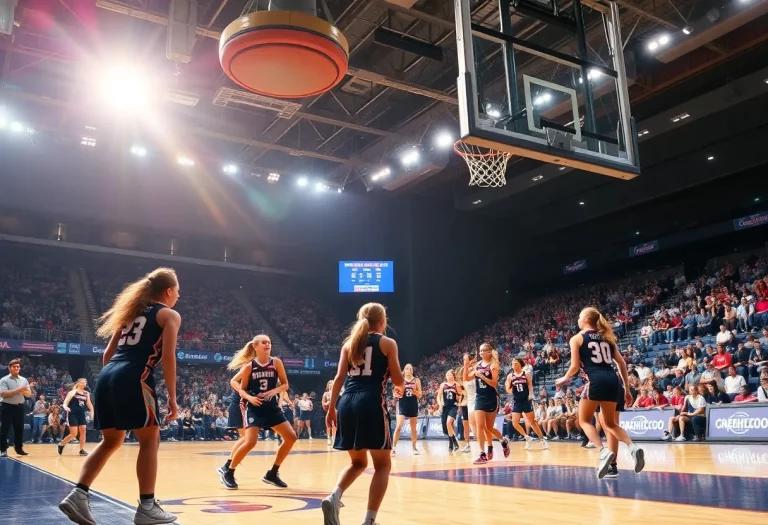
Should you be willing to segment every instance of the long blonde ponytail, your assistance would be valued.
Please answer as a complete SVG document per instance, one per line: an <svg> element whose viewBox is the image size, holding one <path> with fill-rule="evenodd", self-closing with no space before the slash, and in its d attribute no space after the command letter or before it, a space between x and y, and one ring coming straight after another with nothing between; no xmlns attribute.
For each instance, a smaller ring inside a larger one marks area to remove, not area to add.
<svg viewBox="0 0 768 525"><path fill-rule="evenodd" d="M350 330L350 333L342 344L348 348L348 362L350 366L359 366L364 363L364 356L365 350L368 344L368 337L371 331L371 327L378 327L381 323L386 321L386 313L384 307L378 303L367 303L360 308L357 315L357 320Z"/></svg>
<svg viewBox="0 0 768 525"><path fill-rule="evenodd" d="M254 346L255 338L251 341L250 341L240 350L234 355L232 361L228 364L227 368L231 370L238 370L251 361L256 358L256 351Z"/></svg>
<svg viewBox="0 0 768 525"><path fill-rule="evenodd" d="M589 307L584 309L583 313L586 320L591 324L595 326L598 332L603 336L604 340L608 342L615 347L617 346L617 339L612 327L600 312L595 307Z"/></svg>

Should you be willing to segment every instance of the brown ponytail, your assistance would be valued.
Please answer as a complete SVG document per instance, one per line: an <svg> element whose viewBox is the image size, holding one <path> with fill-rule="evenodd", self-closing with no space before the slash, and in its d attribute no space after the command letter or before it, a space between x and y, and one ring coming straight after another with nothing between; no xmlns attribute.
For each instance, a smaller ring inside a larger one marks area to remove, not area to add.
<svg viewBox="0 0 768 525"><path fill-rule="evenodd" d="M368 343L368 337L372 327L378 327L382 322L386 323L386 313L384 307L378 303L367 303L360 308L357 315L357 320L350 330L349 336L344 340L343 345L348 347L348 362L350 366L360 366L364 361L364 353Z"/></svg>
<svg viewBox="0 0 768 525"><path fill-rule="evenodd" d="M96 334L103 338L108 339L121 330L139 316L141 312L154 302L162 298L163 293L170 288L178 287L178 281L175 271L170 268L158 268L142 278L126 286L116 298L112 306L98 319L99 327Z"/></svg>
<svg viewBox="0 0 768 525"><path fill-rule="evenodd" d="M601 313L595 307L589 307L584 309L583 314L586 321L590 324L596 327L597 331L602 335L605 341L606 341L616 348L617 344L617 339L611 326Z"/></svg>

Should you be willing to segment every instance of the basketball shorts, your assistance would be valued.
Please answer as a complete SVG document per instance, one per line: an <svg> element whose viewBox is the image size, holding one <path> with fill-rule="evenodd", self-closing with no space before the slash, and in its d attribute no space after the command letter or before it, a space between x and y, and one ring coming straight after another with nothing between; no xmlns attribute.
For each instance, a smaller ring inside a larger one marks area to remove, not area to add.
<svg viewBox="0 0 768 525"><path fill-rule="evenodd" d="M244 423L246 428L256 427L264 429L268 429L278 425L286 421L286 419L279 407L273 402L267 402L257 407L248 402L247 404Z"/></svg>
<svg viewBox="0 0 768 525"><path fill-rule="evenodd" d="M444 407L441 416L442 427L444 435L448 435L448 424L447 420L450 418L456 419L457 415L457 408L455 405L449 408Z"/></svg>
<svg viewBox="0 0 768 525"><path fill-rule="evenodd" d="M466 405L460 407L462 419L465 421L467 421L469 417L469 407Z"/></svg>
<svg viewBox="0 0 768 525"><path fill-rule="evenodd" d="M288 421L293 427L294 423L294 416L293 411L289 408L287 408L282 410L282 412L287 422Z"/></svg>
<svg viewBox="0 0 768 525"><path fill-rule="evenodd" d="M513 400L512 413L518 413L523 414L533 412L531 400L525 399L515 400Z"/></svg>
<svg viewBox="0 0 768 525"><path fill-rule="evenodd" d="M300 419L302 421L310 421L311 423L312 417L312 411L306 411L302 410L301 412Z"/></svg>
<svg viewBox="0 0 768 525"><path fill-rule="evenodd" d="M159 426L159 408L155 391L155 383L153 371L148 372L146 379L142 380L146 367L142 364L122 361L116 362L112 361L105 366L99 374L93 393L95 413L94 428L101 429L132 430L152 426Z"/></svg>
<svg viewBox="0 0 768 525"><path fill-rule="evenodd" d="M73 410L68 413L68 426L72 427L83 426L87 425L86 417L86 413L81 410Z"/></svg>
<svg viewBox="0 0 768 525"><path fill-rule="evenodd" d="M337 405L337 431L334 446L335 450L374 450L391 449L390 417L386 407L385 400L381 394L372 392L359 392L351 393L345 392L340 398Z"/></svg>
<svg viewBox="0 0 768 525"><path fill-rule="evenodd" d="M418 405L416 399L412 397L410 398L404 398L399 400L398 405L398 414L409 418L418 416Z"/></svg>
<svg viewBox="0 0 768 525"><path fill-rule="evenodd" d="M227 429L240 429L244 428L243 421L243 414L246 409L247 401L243 400L239 402L230 403L228 410L228 416Z"/></svg>
<svg viewBox="0 0 768 525"><path fill-rule="evenodd" d="M475 411L481 411L491 413L497 413L499 404L498 396L490 397L485 397L477 396L475 402Z"/></svg>
<svg viewBox="0 0 768 525"><path fill-rule="evenodd" d="M604 372L593 372L588 376L586 385L583 391L583 398L590 401L607 402L616 402L621 388L620 381L617 375L612 371L606 371Z"/></svg>

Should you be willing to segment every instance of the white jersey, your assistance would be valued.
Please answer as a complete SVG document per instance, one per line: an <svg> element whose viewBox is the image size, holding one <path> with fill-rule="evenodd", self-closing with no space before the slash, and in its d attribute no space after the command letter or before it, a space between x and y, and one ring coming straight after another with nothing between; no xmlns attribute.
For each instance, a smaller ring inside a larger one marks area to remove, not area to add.
<svg viewBox="0 0 768 525"><path fill-rule="evenodd" d="M476 396L476 386L474 379L467 382L462 382L465 390L465 397L469 413L474 411Z"/></svg>

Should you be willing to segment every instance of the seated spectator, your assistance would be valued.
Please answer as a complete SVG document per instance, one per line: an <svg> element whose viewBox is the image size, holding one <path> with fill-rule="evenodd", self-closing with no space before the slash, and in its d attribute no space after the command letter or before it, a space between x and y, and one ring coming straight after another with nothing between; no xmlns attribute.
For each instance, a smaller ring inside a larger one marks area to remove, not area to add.
<svg viewBox="0 0 768 525"><path fill-rule="evenodd" d="M724 312L723 321L726 328L729 332L734 332L737 327L737 314L736 309L732 307L730 303L726 303L724 306Z"/></svg>
<svg viewBox="0 0 768 525"><path fill-rule="evenodd" d="M665 395L663 389L659 387L655 387L652 391L651 394L654 404L652 405L660 409L670 404L669 401Z"/></svg>
<svg viewBox="0 0 768 525"><path fill-rule="evenodd" d="M730 403L731 399L728 395L719 388L717 384L713 383L706 383L706 392L703 394L708 404L715 404L720 405L724 403Z"/></svg>
<svg viewBox="0 0 768 525"><path fill-rule="evenodd" d="M725 392L732 400L740 393L742 388L748 386L743 376L737 374L735 367L732 366L728 368L728 375L724 381L724 388Z"/></svg>
<svg viewBox="0 0 768 525"><path fill-rule="evenodd" d="M632 408L649 408L655 406L655 402L654 398L649 394L648 389L642 388L635 401Z"/></svg>
<svg viewBox="0 0 768 525"><path fill-rule="evenodd" d="M716 337L716 342L718 346L722 344L724 347L731 343L733 339L733 334L729 331L727 329L725 325L720 325L720 330Z"/></svg>
<svg viewBox="0 0 768 525"><path fill-rule="evenodd" d="M692 314L691 311L686 311L682 320L682 325L679 333L681 340L684 335L686 339L690 340L694 338L697 334L696 325L696 320L695 315Z"/></svg>
<svg viewBox="0 0 768 525"><path fill-rule="evenodd" d="M736 369L737 373L747 380L749 377L749 357L751 353L749 348L747 348L743 342L739 342L737 349L733 354L733 362L732 366Z"/></svg>
<svg viewBox="0 0 768 525"><path fill-rule="evenodd" d="M748 362L751 377L759 376L759 370L761 366L768 363L768 353L763 350L762 346L759 342L755 342L751 350Z"/></svg>
<svg viewBox="0 0 768 525"><path fill-rule="evenodd" d="M714 368L713 364L709 358L704 358L704 363L705 369L702 373L699 381L703 384L714 384L718 389L723 390L723 380L722 375L720 371Z"/></svg>
<svg viewBox="0 0 768 525"><path fill-rule="evenodd" d="M700 314L696 318L698 336L701 337L705 336L712 335L712 315L704 308L700 308Z"/></svg>
<svg viewBox="0 0 768 525"><path fill-rule="evenodd" d="M721 343L718 343L717 348L717 354L713 357L712 362L715 368L720 371L724 373L732 364L732 358L731 354L727 353L726 350L725 345Z"/></svg>
<svg viewBox="0 0 768 525"><path fill-rule="evenodd" d="M690 421L693 427L693 441L699 441L704 440L706 425L706 419L705 415L706 409L706 401L704 397L700 395L697 387L691 386L689 390L689 394L686 398L685 405L685 409L681 412L679 417L680 435L675 441L686 441L684 433L686 423Z"/></svg>
<svg viewBox="0 0 768 525"><path fill-rule="evenodd" d="M645 324L641 329L640 334L638 340L639 345L644 348L652 344L651 339L653 332L653 327L649 324Z"/></svg>
<svg viewBox="0 0 768 525"><path fill-rule="evenodd" d="M641 382L648 380L651 376L651 369L647 367L646 363L641 360L636 369L639 378Z"/></svg>
<svg viewBox="0 0 768 525"><path fill-rule="evenodd" d="M759 402L768 402L768 378L763 378L765 379L761 379L760 384L757 390L757 396Z"/></svg>
<svg viewBox="0 0 768 525"><path fill-rule="evenodd" d="M759 398L750 392L749 387L745 385L745 386L741 387L739 394L734 397L733 402L736 403L742 403L757 402ZM740 375L736 377L741 377Z"/></svg>

